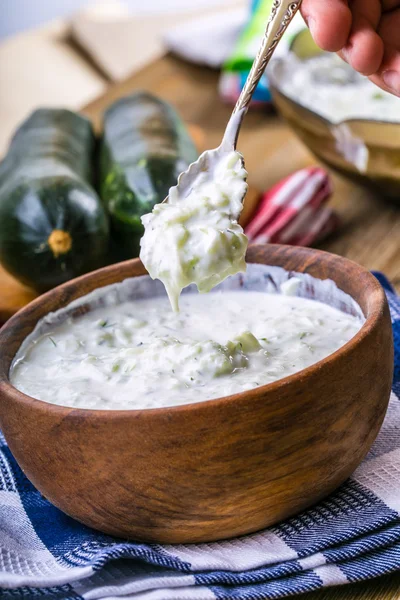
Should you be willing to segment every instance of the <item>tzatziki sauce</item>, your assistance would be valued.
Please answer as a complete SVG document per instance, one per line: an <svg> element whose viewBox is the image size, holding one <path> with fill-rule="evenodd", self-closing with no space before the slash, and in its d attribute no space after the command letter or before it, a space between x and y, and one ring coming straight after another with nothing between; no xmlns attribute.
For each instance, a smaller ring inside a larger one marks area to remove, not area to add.
<svg viewBox="0 0 400 600"><path fill-rule="evenodd" d="M254 291L218 291L205 295L186 293L181 296L181 312L172 312L166 295L100 306L80 316L71 317L29 340L29 344L18 353L10 374L11 383L21 391L35 398L58 405L90 409L146 409L187 404L230 395L270 383L297 372L328 356L349 341L361 327L361 320L315 300L295 296L295 281L284 283L284 295Z"/></svg>
<svg viewBox="0 0 400 600"><path fill-rule="evenodd" d="M246 271L245 257L248 241L238 221L247 189L246 179L247 175L238 152L232 151L223 156L211 171L202 172L197 178L186 196L182 197L177 187L172 187L169 192L168 202L157 204L151 213L141 217L145 230L141 240L140 258L152 278L161 280L164 284L172 306L175 311L179 311L179 296L183 288L194 282L200 292L208 292L227 277L236 273Z"/></svg>
<svg viewBox="0 0 400 600"><path fill-rule="evenodd" d="M324 53L316 57L305 60L299 60L292 53L287 57L286 67L282 73L282 79L277 82L280 90L290 98L332 122L336 124L349 119L365 119L400 123L400 99L393 95L380 89L367 78L353 70L351 66L346 63L333 53Z"/></svg>

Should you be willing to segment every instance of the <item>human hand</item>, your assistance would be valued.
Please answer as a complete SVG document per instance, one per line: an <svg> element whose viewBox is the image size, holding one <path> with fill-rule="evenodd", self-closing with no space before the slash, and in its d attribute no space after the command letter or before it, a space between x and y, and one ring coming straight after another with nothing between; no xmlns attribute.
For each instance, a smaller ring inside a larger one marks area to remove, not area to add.
<svg viewBox="0 0 400 600"><path fill-rule="evenodd" d="M367 76L379 87L396 95L400 96L400 0L303 0L301 11L306 22L317 45L324 50L336 52L357 71Z"/></svg>

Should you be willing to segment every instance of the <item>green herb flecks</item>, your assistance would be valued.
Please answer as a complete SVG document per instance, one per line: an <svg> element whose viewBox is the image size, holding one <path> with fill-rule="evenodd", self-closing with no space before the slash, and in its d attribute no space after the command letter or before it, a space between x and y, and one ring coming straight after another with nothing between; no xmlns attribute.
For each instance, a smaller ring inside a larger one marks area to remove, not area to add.
<svg viewBox="0 0 400 600"><path fill-rule="evenodd" d="M115 326L115 323L109 323L108 320L102 320L99 322L99 326L102 328L107 328Z"/></svg>

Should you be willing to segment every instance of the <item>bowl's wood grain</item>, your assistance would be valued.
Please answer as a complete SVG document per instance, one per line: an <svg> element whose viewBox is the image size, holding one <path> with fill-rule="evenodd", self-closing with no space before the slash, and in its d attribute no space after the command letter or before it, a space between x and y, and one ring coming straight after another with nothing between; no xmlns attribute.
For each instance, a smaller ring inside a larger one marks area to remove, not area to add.
<svg viewBox="0 0 400 600"><path fill-rule="evenodd" d="M248 261L281 266L289 270L305 272L322 279L330 277L358 302L368 319L356 337L333 355L306 370L270 385L224 399L172 408L138 411L94 411L65 408L34 400L17 391L7 380L10 364L21 343L41 317L98 287L145 273L141 263L135 260L106 268L63 285L37 299L10 320L0 332L0 422L11 449L26 475L46 497L65 512L86 524L110 534L158 542L187 542L216 540L256 531L300 511L331 492L349 476L367 453L379 430L387 407L391 386L393 363L393 346L389 311L383 290L373 276L356 264L336 256L308 249L279 246L256 246L249 249Z"/></svg>

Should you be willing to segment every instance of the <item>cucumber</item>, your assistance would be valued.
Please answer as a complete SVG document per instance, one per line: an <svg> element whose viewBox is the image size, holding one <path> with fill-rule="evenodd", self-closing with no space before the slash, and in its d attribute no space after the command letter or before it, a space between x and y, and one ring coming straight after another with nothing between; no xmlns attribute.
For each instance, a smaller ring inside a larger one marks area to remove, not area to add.
<svg viewBox="0 0 400 600"><path fill-rule="evenodd" d="M144 231L141 221L141 216L151 211L154 205L162 201L168 194L169 188L176 184L178 175L187 168L189 164L197 159L198 153L182 121L169 104L146 92L139 92L115 102L106 112L104 118L104 129L100 153L100 194L107 208L110 218L112 239L114 246L116 259L121 260L139 255L139 243Z"/></svg>
<svg viewBox="0 0 400 600"><path fill-rule="evenodd" d="M0 167L0 262L4 268L22 282L41 292L104 264L108 258L109 230L107 213L92 185L95 139L90 122L85 118L68 110L54 109L38 109L19 128L11 141L8 152Z"/></svg>

